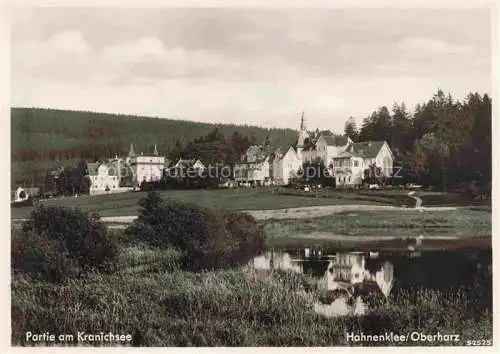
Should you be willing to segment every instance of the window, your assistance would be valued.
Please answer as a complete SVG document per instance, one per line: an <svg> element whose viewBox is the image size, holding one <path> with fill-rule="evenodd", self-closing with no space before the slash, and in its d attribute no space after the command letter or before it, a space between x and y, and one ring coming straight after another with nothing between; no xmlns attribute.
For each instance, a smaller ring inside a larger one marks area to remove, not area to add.
<svg viewBox="0 0 500 354"><path fill-rule="evenodd" d="M351 177L349 175L348 180L349 183L351 181Z"/></svg>

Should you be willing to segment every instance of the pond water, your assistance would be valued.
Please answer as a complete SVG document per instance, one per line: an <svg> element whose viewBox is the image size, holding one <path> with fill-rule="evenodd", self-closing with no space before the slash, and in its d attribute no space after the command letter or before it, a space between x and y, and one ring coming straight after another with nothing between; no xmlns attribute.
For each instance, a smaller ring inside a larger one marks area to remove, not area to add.
<svg viewBox="0 0 500 354"><path fill-rule="evenodd" d="M309 275L316 287L329 295L315 306L316 311L327 316L337 316L366 313L371 308L365 299L369 297L382 298L394 297L403 292L414 292L420 289L431 289L441 291L445 293L465 290L468 296L475 297L475 306L491 306L491 250L446 251L409 252L339 252L317 248L303 248L288 250L271 250L253 260L251 265L255 269L277 269Z"/></svg>

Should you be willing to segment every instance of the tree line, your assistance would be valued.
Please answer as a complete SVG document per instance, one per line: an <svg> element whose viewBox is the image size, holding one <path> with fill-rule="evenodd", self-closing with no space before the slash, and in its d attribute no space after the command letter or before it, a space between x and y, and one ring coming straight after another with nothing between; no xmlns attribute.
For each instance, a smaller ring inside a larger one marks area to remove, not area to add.
<svg viewBox="0 0 500 354"><path fill-rule="evenodd" d="M471 93L462 101L454 99L451 95L439 90L430 100L415 107L414 111L410 112L404 103L395 103L390 111L388 107L383 106L364 119L361 127L357 128L356 121L352 116L345 123L345 133L354 141L386 140L395 154L395 164L397 173L406 180L422 184L439 186L444 190L470 184L479 189L491 190L491 135L491 99L487 94Z"/></svg>
<svg viewBox="0 0 500 354"><path fill-rule="evenodd" d="M32 108L11 108L11 160L13 165L11 182L13 187L20 185L38 185L44 180L46 171L61 164L83 159L92 162L116 156L123 156L127 154L131 143L135 146L136 152L152 153L155 144L162 155L175 158L183 154L191 156L197 153L205 159L209 159L213 156L233 161L238 151L249 142L262 141L267 135L278 145L284 144L297 134L293 129L264 128L256 126L225 124L216 124L168 119L78 111ZM210 138L203 147L201 141L196 140L206 136L215 130L226 139L220 148L224 150L220 154L216 144L223 139L219 137ZM226 148L230 143L236 148Z"/></svg>

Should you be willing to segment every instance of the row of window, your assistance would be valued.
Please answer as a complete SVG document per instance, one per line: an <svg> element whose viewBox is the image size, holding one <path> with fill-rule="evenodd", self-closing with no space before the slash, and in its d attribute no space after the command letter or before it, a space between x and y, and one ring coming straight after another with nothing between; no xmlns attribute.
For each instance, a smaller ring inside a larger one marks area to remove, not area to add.
<svg viewBox="0 0 500 354"><path fill-rule="evenodd" d="M100 189L100 188L107 189L105 188L110 188L109 185L101 185L103 186L97 185L91 185L91 188ZM116 185L112 185L112 188L116 188Z"/></svg>
<svg viewBox="0 0 500 354"><path fill-rule="evenodd" d="M337 183L347 183L345 182L350 183L351 181L351 176L347 176L347 180L346 177L337 177Z"/></svg>
<svg viewBox="0 0 500 354"><path fill-rule="evenodd" d="M103 179L108 178L108 176L104 177L106 176L100 176L100 180L105 180ZM114 182L117 178L116 176L109 176L111 177ZM98 176L93 176L95 181L96 180L98 179Z"/></svg>
<svg viewBox="0 0 500 354"><path fill-rule="evenodd" d="M351 166L351 161L347 159L340 160L338 159L334 159L334 167L359 167L359 162L358 160L354 160L352 165Z"/></svg>

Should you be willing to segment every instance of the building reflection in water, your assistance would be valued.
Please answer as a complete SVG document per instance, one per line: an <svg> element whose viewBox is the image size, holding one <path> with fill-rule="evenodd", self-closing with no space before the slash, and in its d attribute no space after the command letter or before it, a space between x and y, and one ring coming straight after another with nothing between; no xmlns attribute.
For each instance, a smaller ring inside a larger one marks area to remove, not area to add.
<svg viewBox="0 0 500 354"><path fill-rule="evenodd" d="M394 282L394 266L388 261L380 260L378 254L362 253L355 252L349 253L336 253L332 255L322 255L308 249L304 249L295 256L288 252L277 252L271 251L257 257L253 261L253 267L256 269L278 269L308 274L317 279L318 288L331 291L338 290L345 290L352 294L371 292L379 292L385 296L389 296L391 290Z"/></svg>

